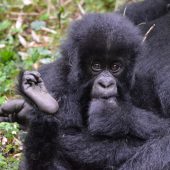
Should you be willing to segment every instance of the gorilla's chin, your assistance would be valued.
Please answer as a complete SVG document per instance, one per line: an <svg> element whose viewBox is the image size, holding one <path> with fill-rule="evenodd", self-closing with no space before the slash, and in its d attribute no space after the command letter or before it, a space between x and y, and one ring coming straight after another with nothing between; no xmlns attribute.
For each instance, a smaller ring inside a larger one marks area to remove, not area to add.
<svg viewBox="0 0 170 170"><path fill-rule="evenodd" d="M94 135L100 135L109 136L114 134L118 132L118 131L122 131L119 127L117 130L117 126L120 118L120 114L116 113L119 112L120 108L117 102L116 98L113 97L108 99L98 98L99 99L93 98L91 101L89 106L88 115L88 128L91 134L92 133ZM112 126L113 126L113 128L109 127Z"/></svg>

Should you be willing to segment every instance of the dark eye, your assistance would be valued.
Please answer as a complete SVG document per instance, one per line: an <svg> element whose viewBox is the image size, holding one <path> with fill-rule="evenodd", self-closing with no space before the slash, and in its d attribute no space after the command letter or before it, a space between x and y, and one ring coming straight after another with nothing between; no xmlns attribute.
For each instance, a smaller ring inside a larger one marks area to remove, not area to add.
<svg viewBox="0 0 170 170"><path fill-rule="evenodd" d="M121 64L119 63L114 63L113 65L112 63L111 69L113 73L115 73L119 72L121 68Z"/></svg>
<svg viewBox="0 0 170 170"><path fill-rule="evenodd" d="M93 63L92 66L91 66L93 71L97 72L101 71L102 68L100 63Z"/></svg>

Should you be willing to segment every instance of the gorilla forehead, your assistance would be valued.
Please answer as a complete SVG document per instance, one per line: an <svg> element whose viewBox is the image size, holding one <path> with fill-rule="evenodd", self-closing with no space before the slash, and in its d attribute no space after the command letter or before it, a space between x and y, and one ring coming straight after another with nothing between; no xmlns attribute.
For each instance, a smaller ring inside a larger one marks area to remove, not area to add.
<svg viewBox="0 0 170 170"><path fill-rule="evenodd" d="M117 14L114 14L109 13L105 14L89 14L85 16L80 20L76 21L72 26L70 30L70 34L69 35L79 49L94 50L103 51L107 51L121 49L130 49L128 48L135 50L140 46L142 39L140 35L139 30L126 18Z"/></svg>

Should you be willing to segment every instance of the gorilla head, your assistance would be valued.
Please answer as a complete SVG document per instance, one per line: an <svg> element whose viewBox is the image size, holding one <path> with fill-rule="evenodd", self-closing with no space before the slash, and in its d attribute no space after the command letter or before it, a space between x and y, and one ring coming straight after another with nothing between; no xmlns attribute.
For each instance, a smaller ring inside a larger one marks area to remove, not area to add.
<svg viewBox="0 0 170 170"><path fill-rule="evenodd" d="M81 20L75 22L71 28L69 33L68 38L63 47L63 54L67 55L72 64L71 70L69 76L69 80L71 87L77 91L82 91L80 99L82 109L81 113L86 114L87 123L90 130L97 133L104 130L105 135L107 134L106 129L106 123L116 124L121 128L110 132L110 128L108 133L120 133L120 129L126 128L127 122L120 127L118 121L120 121L123 111L121 111L121 115L115 112L120 112L120 106L122 102L129 100L129 92L133 78L133 70L136 57L141 54L142 46L141 47L142 38L137 28L124 17L114 14L89 14ZM122 117L125 119L126 115Z"/></svg>
<svg viewBox="0 0 170 170"><path fill-rule="evenodd" d="M71 73L73 74L70 81L80 81L80 85L85 82L93 80L92 98L106 98L118 96L124 97L124 93L121 94L122 91L126 92L129 89L132 82L133 66L134 68L135 58L140 54L142 38L139 34L138 29L133 26L127 19L118 15L112 14L89 14L81 20L74 23L70 30L69 34L68 39L64 47L64 53L70 54L70 60L73 64Z"/></svg>

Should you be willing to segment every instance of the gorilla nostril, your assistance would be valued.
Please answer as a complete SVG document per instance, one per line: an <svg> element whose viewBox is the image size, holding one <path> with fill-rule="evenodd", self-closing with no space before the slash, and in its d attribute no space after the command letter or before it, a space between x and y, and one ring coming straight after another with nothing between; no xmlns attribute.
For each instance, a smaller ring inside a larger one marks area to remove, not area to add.
<svg viewBox="0 0 170 170"><path fill-rule="evenodd" d="M99 86L103 87L101 88L106 88L105 84L102 82L98 82Z"/></svg>
<svg viewBox="0 0 170 170"><path fill-rule="evenodd" d="M110 87L114 86L114 82L110 82L107 87L109 88Z"/></svg>
<svg viewBox="0 0 170 170"><path fill-rule="evenodd" d="M99 81L98 84L100 87L105 88L110 88L110 87L114 86L114 82L112 81Z"/></svg>

